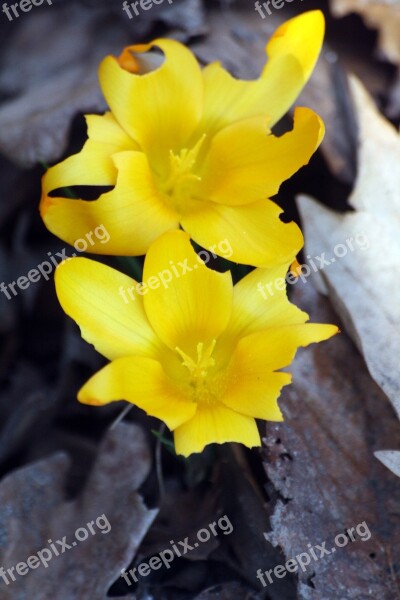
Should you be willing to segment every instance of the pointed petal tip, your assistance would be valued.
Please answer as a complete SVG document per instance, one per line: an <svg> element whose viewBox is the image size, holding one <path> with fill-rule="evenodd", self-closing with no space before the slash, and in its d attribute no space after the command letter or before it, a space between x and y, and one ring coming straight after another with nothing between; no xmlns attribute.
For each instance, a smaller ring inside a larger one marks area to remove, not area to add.
<svg viewBox="0 0 400 600"><path fill-rule="evenodd" d="M89 395L86 395L86 393L82 393L82 389L78 394L77 396L77 400L82 404L93 406L102 406L105 404L96 399Z"/></svg>
<svg viewBox="0 0 400 600"><path fill-rule="evenodd" d="M326 25L325 17L321 9L316 9L314 10L306 11L295 17L291 20L299 19L298 20L304 22L302 23L308 22L309 24L313 23L313 24L323 28L323 34L325 31L325 23Z"/></svg>
<svg viewBox="0 0 400 600"><path fill-rule="evenodd" d="M320 329L321 327L321 332L319 336L319 341L325 341L337 335L341 332L338 326L331 324L319 324ZM318 324L310 323L310 325L316 325Z"/></svg>
<svg viewBox="0 0 400 600"><path fill-rule="evenodd" d="M307 121L309 125L310 133L313 128L317 128L318 134L316 147L317 149L324 137L325 133L325 124L322 118L315 112L311 108L298 106L294 110L294 121Z"/></svg>
<svg viewBox="0 0 400 600"><path fill-rule="evenodd" d="M314 36L323 36L325 33L325 18L323 12L319 9L306 11L283 22L276 30L270 40L271 41L277 38L284 36L290 28L294 26L298 27L301 25L302 29L306 27L312 30Z"/></svg>

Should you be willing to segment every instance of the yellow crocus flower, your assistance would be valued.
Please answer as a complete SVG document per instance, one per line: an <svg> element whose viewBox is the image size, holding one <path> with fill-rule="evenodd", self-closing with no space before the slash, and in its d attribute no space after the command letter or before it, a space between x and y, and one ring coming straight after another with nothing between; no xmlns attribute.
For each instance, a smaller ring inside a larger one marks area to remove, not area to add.
<svg viewBox="0 0 400 600"><path fill-rule="evenodd" d="M285 276L290 263L268 269L257 268L233 287L230 272L220 273L207 268L193 250L188 233L173 230L162 235L151 246L145 259L142 288L139 293L129 299L121 290L137 289L138 283L118 271L86 258L72 258L60 265L55 273L57 294L64 311L79 324L83 337L111 362L91 378L79 392L78 399L83 403L97 406L124 399L165 422L174 433L176 452L185 456L202 450L207 444L235 441L250 447L261 445L255 418L281 422L282 416L277 401L281 388L291 382L290 374L279 370L291 363L298 347L327 339L338 331L336 326L325 324L307 324L308 315L289 302L282 286L266 301L258 290L260 283L265 286ZM185 271L172 269L177 265L185 265Z"/></svg>
<svg viewBox="0 0 400 600"><path fill-rule="evenodd" d="M324 18L319 10L307 12L284 23L275 33L266 48L268 60L259 78L252 81L236 80L216 62L202 69L192 52L179 42L168 39L158 39L148 44L127 47L118 58L108 55L101 64L99 73L101 88L111 111L101 116L87 115L88 139L81 151L49 169L44 176L41 214L48 229L71 245L102 222L111 236L108 244L97 241L87 250L94 253L133 256L145 254L153 241L162 233L182 227L201 246L209 248L225 237L231 241L233 262L265 267L293 260L303 243L301 231L295 223L283 223L279 217L282 210L270 199L278 192L280 185L308 161L320 143L324 130L321 120L311 109L299 108L295 110L293 130L277 138L270 130L292 105L310 76L320 52L324 33ZM95 201L73 200L62 196L61 189L72 186L112 186L112 190L104 193Z"/></svg>

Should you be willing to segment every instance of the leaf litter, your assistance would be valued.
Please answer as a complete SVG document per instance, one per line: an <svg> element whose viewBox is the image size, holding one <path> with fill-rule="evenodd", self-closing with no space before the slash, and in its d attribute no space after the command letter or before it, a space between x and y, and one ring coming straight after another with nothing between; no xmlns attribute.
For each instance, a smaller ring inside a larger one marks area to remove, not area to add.
<svg viewBox="0 0 400 600"><path fill-rule="evenodd" d="M150 431L159 425L134 408L122 424L110 429L125 405L118 403L95 412L76 403L76 390L103 362L60 311L51 281L41 281L11 302L0 297L0 375L1 553L1 566L18 564L52 540L69 536L99 515L106 514L113 528L107 536L99 533L53 561L47 569L37 569L2 590L1 598L48 600L135 598L142 600L328 600L371 597L387 600L400 597L399 588L399 424L387 398L398 407L396 356L397 331L396 238L398 187L397 130L378 115L375 105L390 119L400 115L396 81L398 37L393 14L379 2L361 3L332 1L333 16L326 10L329 36L317 69L299 103L310 106L323 116L328 132L318 156L281 191L282 203L295 218L294 196L303 193L319 197L319 203L304 196L298 201L306 239L305 255L317 255L347 237L348 224L367 227L372 240L368 262L358 253L351 253L291 293L314 320L341 321L342 334L319 348L302 350L293 365L294 383L281 397L286 423L267 426L264 451L246 452L239 447L216 449L186 463L172 455ZM238 77L256 77L264 61L264 41L291 12L305 9L292 3L263 21L248 2L176 2L175 6L154 7L140 21L128 20L115 1L55 3L53 8L26 15L10 25L1 21L0 126L0 273L3 281L12 281L58 247L58 241L45 231L37 214L42 162L51 163L82 145L85 135L82 113L104 111L97 79L97 64L106 53L118 53L125 44L170 34L191 44L202 62L219 59ZM196 551L174 561L172 566L128 586L119 575L122 569L130 569L166 548L170 541L188 537L226 513L234 526L231 535L219 535ZM256 577L257 569L267 570L363 521L369 524L371 540L354 542L312 564L306 573L286 575L265 589ZM355 72L373 98L346 77ZM337 17L356 10L366 22L355 16ZM370 26L381 31L378 42ZM307 8L320 8L320 2L309 3ZM356 210L350 215L346 198Z"/></svg>

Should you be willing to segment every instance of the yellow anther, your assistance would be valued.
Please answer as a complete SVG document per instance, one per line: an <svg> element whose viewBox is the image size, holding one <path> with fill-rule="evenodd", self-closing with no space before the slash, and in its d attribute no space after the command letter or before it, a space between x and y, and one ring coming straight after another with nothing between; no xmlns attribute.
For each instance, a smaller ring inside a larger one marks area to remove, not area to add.
<svg viewBox="0 0 400 600"><path fill-rule="evenodd" d="M193 360L189 355L184 352L177 346L176 350L183 360L181 364L187 368L194 379L206 377L209 368L215 366L215 361L211 356L215 348L216 340L213 340L205 350L203 342L199 342L196 347L197 353L197 361Z"/></svg>

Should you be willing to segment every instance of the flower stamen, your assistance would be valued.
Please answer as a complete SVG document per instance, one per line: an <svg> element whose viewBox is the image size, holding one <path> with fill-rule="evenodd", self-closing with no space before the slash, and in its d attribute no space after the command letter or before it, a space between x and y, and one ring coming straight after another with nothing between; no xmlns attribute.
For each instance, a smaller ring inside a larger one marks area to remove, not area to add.
<svg viewBox="0 0 400 600"><path fill-rule="evenodd" d="M207 374L208 369L215 366L215 361L211 356L215 348L216 340L214 339L204 351L204 342L199 342L196 347L197 353L197 361L195 361L178 347L176 347L176 350L183 360L182 365L189 369L189 371L193 379L205 378Z"/></svg>
<svg viewBox="0 0 400 600"><path fill-rule="evenodd" d="M186 197L192 186L197 182L201 181L201 177L192 172L198 158L201 148L206 137L204 133L192 149L181 149L177 155L171 149L169 154L170 166L169 174L166 180L161 182L161 191L166 195L173 199L177 209L184 196Z"/></svg>

